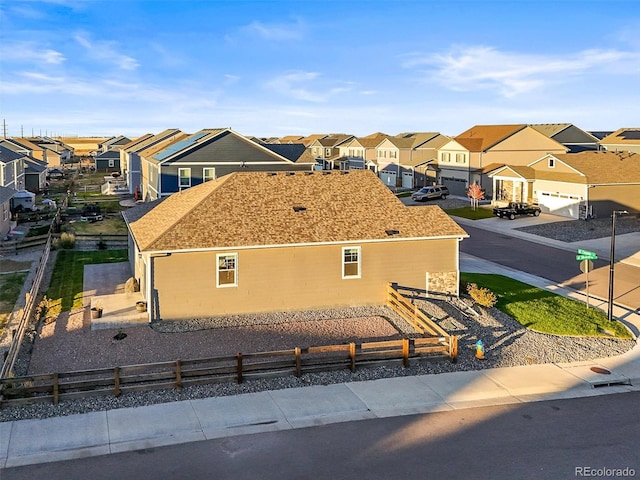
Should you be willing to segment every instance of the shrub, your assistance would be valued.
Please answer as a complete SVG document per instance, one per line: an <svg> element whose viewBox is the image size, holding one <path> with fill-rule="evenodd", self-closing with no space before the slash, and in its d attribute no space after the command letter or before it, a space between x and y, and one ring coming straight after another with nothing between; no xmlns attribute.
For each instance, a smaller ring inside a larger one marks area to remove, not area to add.
<svg viewBox="0 0 640 480"><path fill-rule="evenodd" d="M72 233L66 233L66 232L61 234L60 239L59 245L64 249L73 249L75 245L75 235Z"/></svg>
<svg viewBox="0 0 640 480"><path fill-rule="evenodd" d="M479 287L474 283L469 283L466 288L468 293L471 297L477 304L487 308L493 307L497 302L497 298L495 294L490 290L486 288Z"/></svg>

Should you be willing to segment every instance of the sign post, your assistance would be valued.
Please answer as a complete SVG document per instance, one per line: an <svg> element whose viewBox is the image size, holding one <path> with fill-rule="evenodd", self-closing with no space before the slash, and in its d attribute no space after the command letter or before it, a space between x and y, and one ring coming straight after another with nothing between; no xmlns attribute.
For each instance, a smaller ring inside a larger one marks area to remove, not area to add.
<svg viewBox="0 0 640 480"><path fill-rule="evenodd" d="M589 309L589 271L593 269L593 261L591 260L596 260L598 257L594 252L578 249L578 255L576 255L576 260L580 261L580 267L581 271L585 273L586 277L586 308Z"/></svg>

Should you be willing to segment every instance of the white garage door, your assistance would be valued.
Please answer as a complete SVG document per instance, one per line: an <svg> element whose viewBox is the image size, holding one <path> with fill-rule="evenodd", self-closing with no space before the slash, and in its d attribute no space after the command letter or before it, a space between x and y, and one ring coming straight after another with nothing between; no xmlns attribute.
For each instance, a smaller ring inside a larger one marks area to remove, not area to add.
<svg viewBox="0 0 640 480"><path fill-rule="evenodd" d="M576 196L570 195L547 192L538 192L538 202L542 212L577 219L579 218L579 212L580 198Z"/></svg>
<svg viewBox="0 0 640 480"><path fill-rule="evenodd" d="M412 189L413 187L413 172L403 172L402 175L402 187L405 188Z"/></svg>

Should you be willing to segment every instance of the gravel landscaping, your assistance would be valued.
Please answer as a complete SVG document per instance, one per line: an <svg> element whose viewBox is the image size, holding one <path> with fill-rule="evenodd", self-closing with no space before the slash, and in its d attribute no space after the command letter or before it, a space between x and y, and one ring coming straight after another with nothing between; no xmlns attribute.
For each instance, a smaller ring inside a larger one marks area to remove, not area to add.
<svg viewBox="0 0 640 480"><path fill-rule="evenodd" d="M608 218L599 218L588 220L570 220L534 225L518 228L517 230L528 233L565 242L573 242L603 238L609 238L611 235L612 221L610 217ZM616 221L616 235L638 232L640 231L640 217L630 215L618 217Z"/></svg>

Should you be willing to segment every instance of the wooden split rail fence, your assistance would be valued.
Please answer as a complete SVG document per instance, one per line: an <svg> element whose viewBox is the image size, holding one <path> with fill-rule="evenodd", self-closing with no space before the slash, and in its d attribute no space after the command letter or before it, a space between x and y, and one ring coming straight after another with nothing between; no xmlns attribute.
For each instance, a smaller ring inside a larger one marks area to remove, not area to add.
<svg viewBox="0 0 640 480"><path fill-rule="evenodd" d="M434 337L311 347L286 350L216 357L205 359L183 360L82 371L27 376L0 379L1 389L0 406L29 404L41 402L52 402L56 404L61 400L103 395L118 395L129 392L176 388L180 389L186 386L227 382L233 381L240 383L247 379L268 378L345 369L353 371L358 367L396 364L400 363L407 367L413 359L454 360L457 344L442 342L440 338Z"/></svg>

